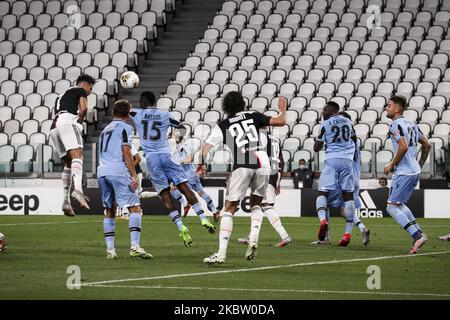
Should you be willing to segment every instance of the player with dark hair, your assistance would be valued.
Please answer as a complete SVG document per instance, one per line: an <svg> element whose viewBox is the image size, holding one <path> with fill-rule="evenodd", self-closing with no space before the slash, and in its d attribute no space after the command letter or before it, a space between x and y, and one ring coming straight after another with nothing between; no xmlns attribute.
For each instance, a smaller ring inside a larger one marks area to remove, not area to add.
<svg viewBox="0 0 450 320"><path fill-rule="evenodd" d="M83 128L82 124L86 116L88 109L88 104L87 97L91 92L95 81L91 76L83 74L78 77L76 81L76 86L68 89L56 98L55 111L55 116L50 133L53 142L56 149L64 163L64 167L62 175L63 188L64 192L62 209L65 215L70 216L75 216L70 200L70 190L73 180L74 186L74 190L71 195L74 198L80 203L81 207L89 208L82 189L83 165L83 145L82 134Z"/></svg>
<svg viewBox="0 0 450 320"><path fill-rule="evenodd" d="M195 195L189 188L187 184L187 178L182 167L172 156L167 139L167 131L170 127L177 128L183 128L182 124L170 116L169 112L159 110L154 106L155 100L155 96L151 91L146 91L141 94L140 101L140 108L133 108L130 114L136 127L140 137L141 145L144 151L147 161L149 177L154 187L161 198L165 206L170 211L169 216L176 225L180 232L180 236L186 246L191 246L192 240L188 228L184 225L170 193L170 183L172 182L186 197L201 221L202 226L206 228L210 234L215 233L215 228L205 215L201 205Z"/></svg>
<svg viewBox="0 0 450 320"><path fill-rule="evenodd" d="M338 114L339 110L339 105L331 101L324 106L322 113L324 119L319 130L319 135L316 140L314 146L314 151L319 152L326 143L324 166L319 181L319 190L316 205L317 211L320 221L320 225L318 233L318 241L325 241L326 235L328 231L327 210L329 193L337 189L341 191L344 203L345 211L346 226L344 236L339 242L339 246L347 246L350 242L352 229L354 224L355 206L353 197L353 193L355 186L353 168L353 164L357 140L353 127L352 121Z"/></svg>
<svg viewBox="0 0 450 320"><path fill-rule="evenodd" d="M286 116L287 100L283 97L279 98L278 105L280 112L277 117L269 117L258 112L251 111L245 112L245 103L242 95L238 92L233 91L226 94L223 99L222 108L227 118L218 123L213 129L202 147L201 153L202 157L202 163L211 149L225 143L231 151L234 159L233 170L229 177L226 193L224 211L221 216L219 239L219 251L211 256L204 259L204 263L211 264L221 264L225 262L228 245L233 227L233 215L237 210L239 203L245 195L249 186L251 190L250 202L251 210L251 229L249 243L245 256L248 261L255 258L258 245L258 239L263 217L261 203L266 193L270 172L270 160L262 144L259 129L270 126L283 126L286 122ZM204 170L201 164L199 169Z"/></svg>
<svg viewBox="0 0 450 320"><path fill-rule="evenodd" d="M406 205L419 180L421 170L427 158L431 148L430 144L417 125L405 119L403 115L406 108L406 98L399 96L392 96L389 101L386 109L387 113L387 117L393 120L389 127L389 133L394 149L394 157L384 168L384 172L387 176L393 169L394 171L387 203L387 211L396 221L399 225L409 233L413 240L413 245L409 252L411 254L417 254L419 250L427 241L427 235L421 231L420 227L416 222L415 218L411 211ZM417 162L416 153L417 142L422 145L421 159Z"/></svg>
<svg viewBox="0 0 450 320"><path fill-rule="evenodd" d="M355 209L357 210L361 208L361 204L359 199L360 181L361 164L360 151L360 146L359 141L356 142L355 157L353 163L353 168L354 180L355 188L353 193L353 197L355 205ZM330 219L330 212L329 207L340 208L341 210L341 215L345 218L345 204L344 200L342 196L342 192L339 188L329 192L327 199L328 205L326 219L329 225ZM370 231L363 223L355 212L354 219L354 224L361 232L362 238L362 242L364 246L368 245L370 241ZM326 234L324 240L318 240L310 244L318 245L323 244L330 244L329 227ZM345 112L339 112L339 116L340 115L350 120L352 119L349 114Z"/></svg>
<svg viewBox="0 0 450 320"><path fill-rule="evenodd" d="M99 151L98 182L102 197L103 205L105 209L105 216L103 224L106 244L107 246L107 259L113 259L117 258L114 244L115 234L115 220L116 206L123 208L127 208L130 213L129 222L129 227L131 240L130 253L130 257L138 257L147 259L153 256L140 247L140 239L142 220L142 211L137 191L138 186L136 173L131 150L133 135L133 128L125 122L128 120L131 104L126 100L117 100L113 107L113 120L102 132L100 136L99 147Z"/></svg>

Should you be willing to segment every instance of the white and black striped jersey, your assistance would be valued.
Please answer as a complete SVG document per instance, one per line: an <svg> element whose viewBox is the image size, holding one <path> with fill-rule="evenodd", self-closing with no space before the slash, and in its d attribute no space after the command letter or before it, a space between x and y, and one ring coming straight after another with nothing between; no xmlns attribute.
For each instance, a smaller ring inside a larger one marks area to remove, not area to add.
<svg viewBox="0 0 450 320"><path fill-rule="evenodd" d="M279 176L282 170L282 166L284 166L284 162L282 154L281 145L281 141L272 130L266 131L267 142L267 146L266 148L270 163L270 167L271 169L269 183L276 188L279 178Z"/></svg>
<svg viewBox="0 0 450 320"><path fill-rule="evenodd" d="M249 111L247 112L240 112L233 116L219 122L212 130L205 142L210 145L217 146L223 143L228 146L232 153L234 161L233 170L241 167L254 169L263 167L268 168L270 164L266 150L266 146L261 139L260 134L260 129L269 126L270 121L270 117L258 112Z"/></svg>
<svg viewBox="0 0 450 320"><path fill-rule="evenodd" d="M57 114L64 111L70 113L74 115L78 115L79 105L79 98L83 97L87 98L87 93L83 88L79 87L71 87L63 93L57 97L55 104L55 114Z"/></svg>

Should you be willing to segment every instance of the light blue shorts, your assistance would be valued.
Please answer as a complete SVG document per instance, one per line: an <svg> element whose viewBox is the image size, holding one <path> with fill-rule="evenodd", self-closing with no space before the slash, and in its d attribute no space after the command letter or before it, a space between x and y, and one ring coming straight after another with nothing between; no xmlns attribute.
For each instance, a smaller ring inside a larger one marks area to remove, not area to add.
<svg viewBox="0 0 450 320"><path fill-rule="evenodd" d="M319 191L329 192L335 190L341 190L347 192L353 192L355 187L353 171L353 161L348 159L328 159L330 160L325 160L323 169L320 176L319 183Z"/></svg>
<svg viewBox="0 0 450 320"><path fill-rule="evenodd" d="M399 204L408 202L419 180L420 176L419 174L415 175L394 175L392 179L391 186L389 194L388 202L395 203Z"/></svg>
<svg viewBox="0 0 450 320"><path fill-rule="evenodd" d="M189 188L194 191L198 193L204 192L203 187L198 176L194 176L194 177L189 178L188 183Z"/></svg>
<svg viewBox="0 0 450 320"><path fill-rule="evenodd" d="M165 153L153 153L146 156L148 169L149 177L154 187L159 194L163 189L168 189L171 181L174 185L178 185L182 183L187 181L186 175L181 165L172 158L171 154Z"/></svg>
<svg viewBox="0 0 450 320"><path fill-rule="evenodd" d="M133 191L130 187L131 183L131 177L113 176L104 176L98 178L98 184L101 192L102 200L104 208L112 209L113 205L115 201L120 208L125 208L140 205L140 202L137 190Z"/></svg>

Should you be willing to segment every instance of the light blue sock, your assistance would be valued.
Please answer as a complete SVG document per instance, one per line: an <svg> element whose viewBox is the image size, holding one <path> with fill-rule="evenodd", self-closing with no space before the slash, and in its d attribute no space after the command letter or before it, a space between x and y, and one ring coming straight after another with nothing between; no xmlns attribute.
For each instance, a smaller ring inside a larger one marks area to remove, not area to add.
<svg viewBox="0 0 450 320"><path fill-rule="evenodd" d="M355 212L355 207L354 200L349 200L351 201L345 201L345 218L346 224L345 233L351 233L353 228Z"/></svg>
<svg viewBox="0 0 450 320"><path fill-rule="evenodd" d="M174 189L174 190L170 192L173 198L179 202L184 206L188 205L187 204L187 200L186 199L178 189Z"/></svg>
<svg viewBox="0 0 450 320"><path fill-rule="evenodd" d="M319 195L316 200L316 207L318 216L321 222L324 219L326 219L327 203L327 199L325 196L321 195Z"/></svg>
<svg viewBox="0 0 450 320"><path fill-rule="evenodd" d="M413 239L417 238L417 233L419 230L414 223L410 222L407 216L400 210L399 206L388 204L387 207L387 211L391 216L391 217L395 219L397 223L409 233Z"/></svg>
<svg viewBox="0 0 450 320"><path fill-rule="evenodd" d="M354 215L354 222L355 226L357 226L360 231L364 231L362 230L366 227L365 226L356 213Z"/></svg>
<svg viewBox="0 0 450 320"><path fill-rule="evenodd" d="M178 211L174 211L168 214L171 219L176 225L180 232L182 230L183 222L182 224L181 216L180 216Z"/></svg>
<svg viewBox="0 0 450 320"><path fill-rule="evenodd" d="M192 206L192 207L199 218L202 220L206 219L206 217L202 208L201 204L198 201L197 203Z"/></svg>
<svg viewBox="0 0 450 320"><path fill-rule="evenodd" d="M135 246L139 245L140 241L142 217L140 213L130 213L129 218L129 226L131 242L131 246Z"/></svg>
<svg viewBox="0 0 450 320"><path fill-rule="evenodd" d="M202 198L206 201L209 212L210 211L214 213L217 211L217 208L214 203L210 196L205 192L204 194L203 192Z"/></svg>
<svg viewBox="0 0 450 320"><path fill-rule="evenodd" d="M409 221L409 222L414 223L419 231L421 231L421 229L414 216L410 209L404 204L403 204L399 207L402 212L408 217Z"/></svg>
<svg viewBox="0 0 450 320"><path fill-rule="evenodd" d="M103 225L104 232L107 249L108 250L114 249L115 228L115 219L113 218L104 218Z"/></svg>

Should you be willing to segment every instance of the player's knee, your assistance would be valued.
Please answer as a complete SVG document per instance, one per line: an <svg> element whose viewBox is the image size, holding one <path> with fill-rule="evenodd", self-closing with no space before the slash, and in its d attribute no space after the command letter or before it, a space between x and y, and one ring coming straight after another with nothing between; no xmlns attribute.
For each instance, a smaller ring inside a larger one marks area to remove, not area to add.
<svg viewBox="0 0 450 320"><path fill-rule="evenodd" d="M142 213L142 211L141 206L131 206L133 207L129 207L128 209L130 213Z"/></svg>
<svg viewBox="0 0 450 320"><path fill-rule="evenodd" d="M116 211L115 208L105 208L104 213L105 217L108 218L114 218L115 216Z"/></svg>
<svg viewBox="0 0 450 320"><path fill-rule="evenodd" d="M326 210L327 206L327 199L325 195L320 195L320 193L316 200L316 206L317 210Z"/></svg>
<svg viewBox="0 0 450 320"><path fill-rule="evenodd" d="M273 206L273 204L270 204L264 203L262 205L262 210L265 212L268 210L275 208Z"/></svg>
<svg viewBox="0 0 450 320"><path fill-rule="evenodd" d="M343 192L343 197L344 201L352 201L353 199L353 193L351 192Z"/></svg>

